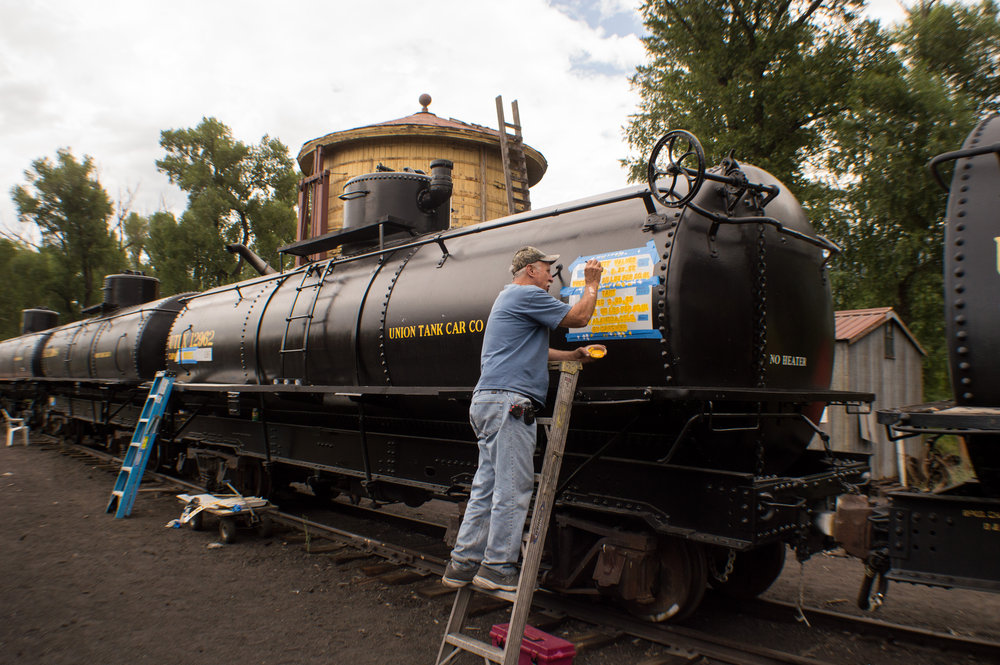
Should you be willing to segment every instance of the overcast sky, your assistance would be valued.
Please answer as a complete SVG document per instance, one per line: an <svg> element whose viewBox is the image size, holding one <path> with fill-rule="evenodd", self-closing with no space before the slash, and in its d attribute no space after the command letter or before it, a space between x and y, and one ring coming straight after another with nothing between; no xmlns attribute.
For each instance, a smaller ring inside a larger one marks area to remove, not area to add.
<svg viewBox="0 0 1000 665"><path fill-rule="evenodd" d="M627 78L644 59L637 0L507 0L503 3L464 0L347 2L231 0L30 0L0 0L0 227L22 233L10 195L11 187L25 182L23 172L39 157L53 158L60 147L95 158L101 182L115 201L135 191L132 210L146 215L165 208L179 214L185 207L185 196L156 171L154 161L164 155L158 141L161 130L196 126L203 117L214 116L231 127L237 139L254 144L266 133L285 142L294 158L305 142L328 133L402 117L418 111L420 93L432 94L431 113L496 128L495 95L518 100L525 141L542 152L550 165L544 178L532 191L532 204L539 207L622 187L626 178L618 160L628 155L621 129L638 104ZM875 0L871 14L890 21L903 13L897 0Z"/></svg>

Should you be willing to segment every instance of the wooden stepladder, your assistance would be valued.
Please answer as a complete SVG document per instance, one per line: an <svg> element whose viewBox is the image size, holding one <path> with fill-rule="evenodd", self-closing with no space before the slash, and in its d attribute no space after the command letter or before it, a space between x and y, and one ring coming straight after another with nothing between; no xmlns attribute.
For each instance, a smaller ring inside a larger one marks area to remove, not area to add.
<svg viewBox="0 0 1000 665"><path fill-rule="evenodd" d="M571 409L581 366L579 361L562 361L548 364L561 372L552 419L538 419L547 428L547 443L540 480L536 490L529 535L516 593L476 589L470 584L458 590L436 661L436 665L448 665L463 651L482 657L484 663L500 663L504 665L514 665L518 662L524 631L536 586L546 533L549 525L568 431ZM466 636L462 632L468 617L470 602L474 591L494 596L513 603L506 644L503 648Z"/></svg>
<svg viewBox="0 0 1000 665"><path fill-rule="evenodd" d="M171 392L175 377L172 372L160 371L155 377L141 413L134 433L123 460L106 512L111 513L114 509L116 518L126 518L130 513L161 423L161 419Z"/></svg>

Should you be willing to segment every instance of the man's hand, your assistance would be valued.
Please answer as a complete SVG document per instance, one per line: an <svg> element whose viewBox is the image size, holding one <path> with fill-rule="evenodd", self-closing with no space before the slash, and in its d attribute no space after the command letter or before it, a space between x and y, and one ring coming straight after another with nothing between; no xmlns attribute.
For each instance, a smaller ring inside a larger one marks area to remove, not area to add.
<svg viewBox="0 0 1000 665"><path fill-rule="evenodd" d="M600 283L603 271L603 265L596 259L591 259L586 262L584 270L585 289L593 288L595 296Z"/></svg>
<svg viewBox="0 0 1000 665"><path fill-rule="evenodd" d="M575 348L575 352L577 355L577 359L584 363L592 362L605 356L607 352L606 346L596 344Z"/></svg>
<svg viewBox="0 0 1000 665"><path fill-rule="evenodd" d="M561 327L578 328L586 326L593 315L596 304L603 268L600 262L595 259L590 259L585 263L584 272L585 286L580 299L566 315L560 323Z"/></svg>
<svg viewBox="0 0 1000 665"><path fill-rule="evenodd" d="M566 361L579 361L584 364L606 356L607 350L605 346L598 344L593 344L569 350L559 350L550 348L548 352L548 360L553 362Z"/></svg>

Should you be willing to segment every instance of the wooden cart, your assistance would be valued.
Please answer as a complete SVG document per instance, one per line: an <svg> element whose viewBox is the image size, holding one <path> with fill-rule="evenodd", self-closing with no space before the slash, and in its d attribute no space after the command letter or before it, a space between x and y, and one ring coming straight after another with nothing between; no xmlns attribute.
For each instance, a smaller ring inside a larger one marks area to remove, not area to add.
<svg viewBox="0 0 1000 665"><path fill-rule="evenodd" d="M185 524L193 530L201 530L204 526L204 517L207 513L217 518L220 537L223 542L230 543L235 541L238 527L242 526L256 529L261 537L270 537L273 527L271 514L278 508L267 500L260 497L244 497L235 493L226 495L201 494L197 495L181 494L176 496L185 506L180 519L181 525Z"/></svg>

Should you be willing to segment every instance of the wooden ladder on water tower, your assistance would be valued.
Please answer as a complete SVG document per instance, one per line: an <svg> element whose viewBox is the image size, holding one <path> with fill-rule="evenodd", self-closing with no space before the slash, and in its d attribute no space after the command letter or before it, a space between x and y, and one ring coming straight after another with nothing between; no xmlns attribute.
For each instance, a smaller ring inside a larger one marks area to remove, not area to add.
<svg viewBox="0 0 1000 665"><path fill-rule="evenodd" d="M497 96L496 101L501 151L509 215L531 209L527 168L520 122L517 99L511 103L513 123L508 123L505 119L502 96ZM508 128L513 130L513 136L507 133Z"/></svg>

